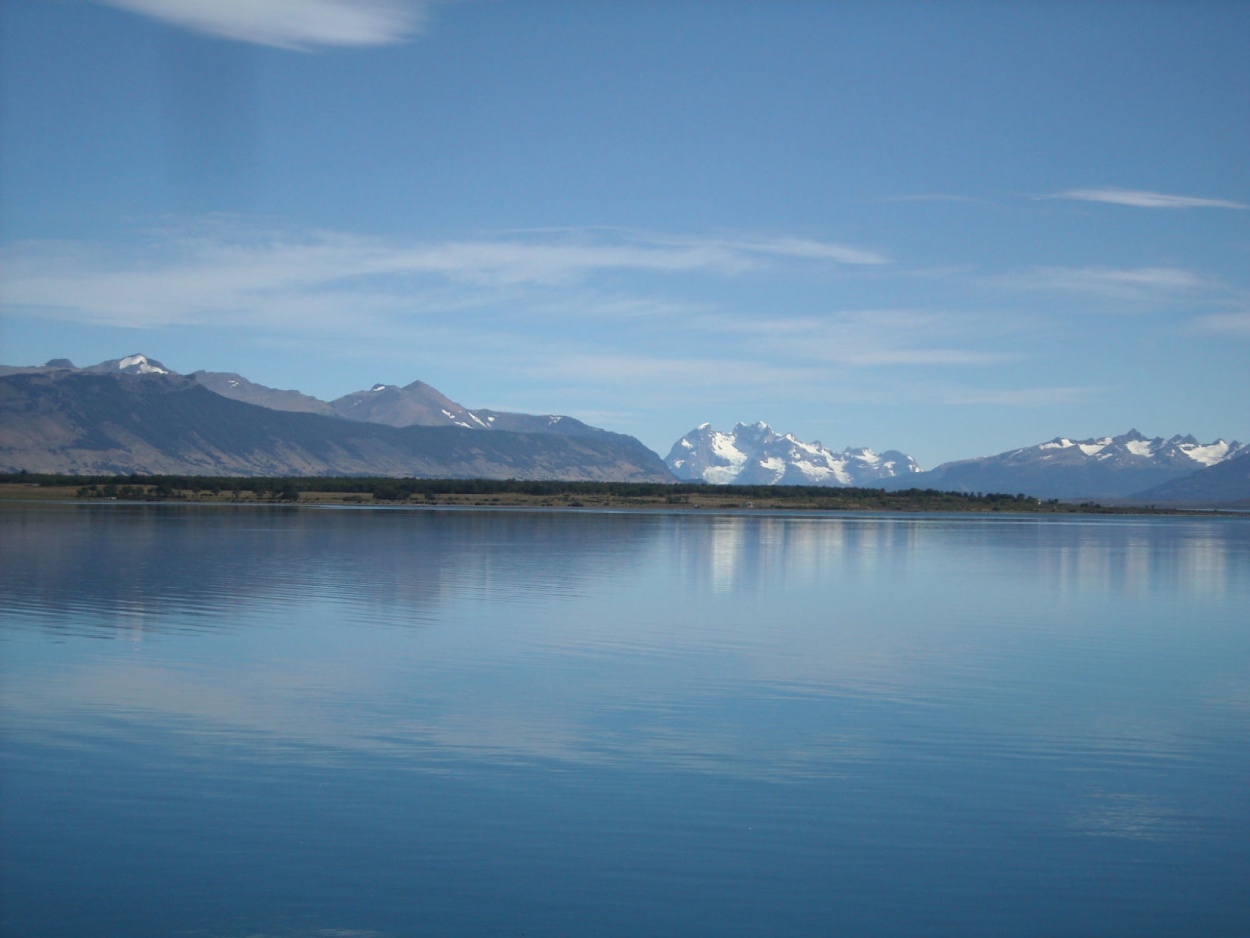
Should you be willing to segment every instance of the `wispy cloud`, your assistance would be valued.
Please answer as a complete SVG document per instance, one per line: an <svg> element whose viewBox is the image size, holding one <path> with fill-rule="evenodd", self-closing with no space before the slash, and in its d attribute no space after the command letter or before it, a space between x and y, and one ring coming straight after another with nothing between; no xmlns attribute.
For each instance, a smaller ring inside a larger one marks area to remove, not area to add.
<svg viewBox="0 0 1250 938"><path fill-rule="evenodd" d="M410 315L498 304L538 290L569 290L615 272L654 277L676 276L731 277L765 270L782 260L810 265L882 263L877 254L837 244L789 238L728 240L661 235L584 233L445 240L437 243L389 240L335 232L298 233L235 227L226 221L200 229L155 233L150 242L120 248L88 243L40 242L11 245L3 252L5 275L4 304L14 312L107 325L139 327L196 323L223 317L249 321L298 318L311 327L319 318L401 312ZM636 316L645 311L646 303L614 296L613 301Z"/></svg>
<svg viewBox="0 0 1250 938"><path fill-rule="evenodd" d="M1250 339L1250 311L1241 312L1213 314L1200 317L1193 324L1195 329L1200 332Z"/></svg>
<svg viewBox="0 0 1250 938"><path fill-rule="evenodd" d="M1241 210L1250 209L1250 205L1231 200L1193 197L1111 187L1084 189L1073 189L1053 194L1051 198L1096 202L1154 209L1215 208Z"/></svg>
<svg viewBox="0 0 1250 938"><path fill-rule="evenodd" d="M851 265L877 265L889 263L890 259L885 255L876 251L808 239L782 238L771 240L722 241L723 246L730 250L765 256L783 257L799 260L828 261Z"/></svg>
<svg viewBox="0 0 1250 938"><path fill-rule="evenodd" d="M1136 301L1155 301L1181 293L1214 288L1215 284L1187 270L1171 267L1116 268L1098 267L1039 267L1033 269L989 278L990 283L1013 291L1030 292L1053 292L1081 294L1113 299Z"/></svg>
<svg viewBox="0 0 1250 938"><path fill-rule="evenodd" d="M982 341L987 333L997 331L984 317L938 311L928 311L887 309L838 311L819 317L795 317L720 321L716 329L749 335L753 345L797 361L855 366L910 365L978 365L1018 360L1018 353L967 347L974 336Z"/></svg>
<svg viewBox="0 0 1250 938"><path fill-rule="evenodd" d="M354 47L386 45L405 41L420 31L425 21L427 3L422 0L97 0L102 3L151 17L185 29L244 42L289 49L308 50L321 46Z"/></svg>
<svg viewBox="0 0 1250 938"><path fill-rule="evenodd" d="M677 400L751 403L792 398L846 402L899 398L930 400L907 391L911 381L936 373L959 375L1018 361L1032 353L1018 340L1038 327L1028 317L962 308L838 308L837 298L880 285L886 257L878 251L818 239L744 234L699 236L611 229L500 232L422 240L260 226L253 220L225 216L132 234L125 243L25 242L0 250L4 315L141 331L226 335L300 356L332 341L337 358L368 360L377 370L368 379L408 381L414 360L433 362L450 373L487 373L503 392L483 403L526 411L668 411ZM789 305L817 290L823 310ZM174 362L176 368L206 367L202 362ZM865 380L870 373L890 375L888 380ZM138 337L124 351L145 347ZM351 389L304 389L325 394Z"/></svg>

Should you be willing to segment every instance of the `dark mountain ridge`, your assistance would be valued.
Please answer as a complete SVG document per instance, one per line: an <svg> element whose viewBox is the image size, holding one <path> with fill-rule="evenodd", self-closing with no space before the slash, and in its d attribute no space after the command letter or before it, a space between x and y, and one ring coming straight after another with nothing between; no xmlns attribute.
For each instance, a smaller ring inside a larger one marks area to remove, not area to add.
<svg viewBox="0 0 1250 938"><path fill-rule="evenodd" d="M1156 486L1133 494L1131 500L1137 502L1153 503L1162 502L1180 502L1196 504L1211 504L1250 507L1250 448L1244 448L1226 460Z"/></svg>
<svg viewBox="0 0 1250 938"><path fill-rule="evenodd" d="M601 431L592 435L499 431L485 433L456 426L393 427L321 414L276 410L220 396L192 377L177 375L146 359L147 367L106 371L57 367L10 369L0 376L0 464L5 470L78 474L103 473L171 473L224 475L378 475L426 477L548 479L599 481L674 481L658 456L632 437Z"/></svg>

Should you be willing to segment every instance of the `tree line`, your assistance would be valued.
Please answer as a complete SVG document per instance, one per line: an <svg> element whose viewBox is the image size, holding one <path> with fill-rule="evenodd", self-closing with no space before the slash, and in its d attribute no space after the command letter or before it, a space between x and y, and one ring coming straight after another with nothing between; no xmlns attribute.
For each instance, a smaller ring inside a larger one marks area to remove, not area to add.
<svg viewBox="0 0 1250 938"><path fill-rule="evenodd" d="M958 493L916 488L892 491L874 488L842 488L794 485L711 485L700 483L617 482L584 481L398 478L388 477L287 477L250 477L179 475L69 475L20 472L0 474L0 482L52 486L77 486L80 497L170 499L182 493L218 496L227 495L277 501L298 501L302 493L310 492L349 495L368 495L379 501L397 502L452 496L608 497L626 499L659 499L671 504L683 504L693 495L714 495L745 502L764 498L772 502L824 502L892 506L922 502L936 507L975 504L981 507L1017 508L1040 505L1041 501L1023 493ZM1057 505L1053 498L1044 504Z"/></svg>

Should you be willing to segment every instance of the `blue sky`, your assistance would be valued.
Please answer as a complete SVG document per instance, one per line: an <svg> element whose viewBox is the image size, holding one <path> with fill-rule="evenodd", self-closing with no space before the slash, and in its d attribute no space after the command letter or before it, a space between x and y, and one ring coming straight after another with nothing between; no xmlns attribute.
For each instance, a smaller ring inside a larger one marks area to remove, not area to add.
<svg viewBox="0 0 1250 938"><path fill-rule="evenodd" d="M425 381L467 406L571 415L639 438L662 454L694 425L760 421L824 445L904 449L926 466L1048 440L1125 432L1250 440L1250 3L1221 3L446 2L424 4L361 0L0 0L0 362L25 365L65 356L82 365L141 351L180 371L238 371L254 381L331 398L378 383Z"/></svg>

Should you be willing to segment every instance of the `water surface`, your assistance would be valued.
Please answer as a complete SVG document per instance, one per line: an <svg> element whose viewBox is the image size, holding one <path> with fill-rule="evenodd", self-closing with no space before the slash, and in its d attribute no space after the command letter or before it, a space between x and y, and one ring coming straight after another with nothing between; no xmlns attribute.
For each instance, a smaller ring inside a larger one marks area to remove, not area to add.
<svg viewBox="0 0 1250 938"><path fill-rule="evenodd" d="M720 935L1233 935L1250 933L1250 521L1242 518L996 517L332 509L108 504L0 508L0 732L0 911L5 935L89 936Z"/></svg>

